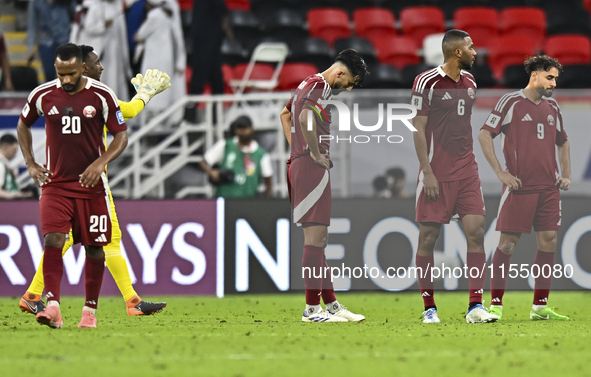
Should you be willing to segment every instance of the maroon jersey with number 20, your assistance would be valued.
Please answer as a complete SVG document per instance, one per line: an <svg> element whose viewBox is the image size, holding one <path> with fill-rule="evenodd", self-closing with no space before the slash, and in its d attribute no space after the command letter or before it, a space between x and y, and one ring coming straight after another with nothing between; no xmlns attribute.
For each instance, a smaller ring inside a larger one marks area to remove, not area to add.
<svg viewBox="0 0 591 377"><path fill-rule="evenodd" d="M127 129L115 95L108 86L87 77L87 83L81 91L72 95L62 89L59 79L43 84L32 91L22 112L20 119L30 127L40 116L45 115L46 133L46 168L54 173L51 177L51 182L43 187L43 192L56 194L74 198L90 198L105 195L107 175L103 173L102 179L94 188L83 188L79 182L79 176L106 150L102 136L104 124L112 135Z"/></svg>

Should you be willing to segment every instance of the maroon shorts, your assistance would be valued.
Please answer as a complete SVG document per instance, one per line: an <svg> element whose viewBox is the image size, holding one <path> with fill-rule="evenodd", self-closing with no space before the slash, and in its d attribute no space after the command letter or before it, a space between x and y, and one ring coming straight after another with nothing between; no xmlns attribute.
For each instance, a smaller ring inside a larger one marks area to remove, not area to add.
<svg viewBox="0 0 591 377"><path fill-rule="evenodd" d="M111 239L111 222L108 196L88 199L74 198L44 193L40 199L40 211L43 234L54 233L61 233L68 234L71 228L73 235L74 243L80 243L85 246L104 246L110 243Z"/></svg>
<svg viewBox="0 0 591 377"><path fill-rule="evenodd" d="M291 205L294 223L303 224L304 227L308 225L319 224L329 226L330 224L332 195L331 197L330 175L329 170L323 168L317 165L308 154L292 160L288 172L288 176L291 188Z"/></svg>
<svg viewBox="0 0 591 377"><path fill-rule="evenodd" d="M476 176L457 181L439 182L439 200L433 200L429 199L424 191L422 171L418 179L416 202L416 222L432 222L446 224L457 214L461 220L465 215L485 215L485 206L480 179Z"/></svg>
<svg viewBox="0 0 591 377"><path fill-rule="evenodd" d="M504 186L497 219L496 230L503 232L530 233L533 225L535 232L544 231L560 230L561 218L561 201L560 194L558 189L548 191L532 193L521 193L518 191L510 191Z"/></svg>

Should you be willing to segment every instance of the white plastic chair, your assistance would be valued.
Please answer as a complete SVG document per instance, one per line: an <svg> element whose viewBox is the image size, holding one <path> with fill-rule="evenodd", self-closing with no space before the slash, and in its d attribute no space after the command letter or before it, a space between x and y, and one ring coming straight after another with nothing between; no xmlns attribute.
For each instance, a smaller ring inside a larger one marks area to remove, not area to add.
<svg viewBox="0 0 591 377"><path fill-rule="evenodd" d="M442 50L442 42L444 34L440 33L438 34L431 34L424 38L423 43L423 54L425 63L429 66L435 67L443 64L444 60L444 56Z"/></svg>
<svg viewBox="0 0 591 377"><path fill-rule="evenodd" d="M242 94L246 88L270 91L274 89L278 84L278 78L288 52L288 46L284 43L261 43L254 49L249 63L242 78L237 80L231 80L230 85L233 89L235 94ZM271 78L267 80L251 80L250 77L256 63L276 63L275 70Z"/></svg>

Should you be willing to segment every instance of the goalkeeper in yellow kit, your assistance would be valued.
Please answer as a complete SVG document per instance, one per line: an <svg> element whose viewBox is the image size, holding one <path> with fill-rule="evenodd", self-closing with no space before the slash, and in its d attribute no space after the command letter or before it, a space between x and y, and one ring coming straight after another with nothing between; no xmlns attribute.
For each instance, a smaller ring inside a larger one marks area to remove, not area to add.
<svg viewBox="0 0 591 377"><path fill-rule="evenodd" d="M108 189L110 201L112 228L112 236L111 243L104 247L106 264L126 302L127 314L131 316L142 315L150 315L162 311L166 306L165 302L155 303L142 300L133 288L127 264L121 253L121 233L110 188ZM128 103L119 101L120 108L126 120L134 117L140 112L153 96L167 89L171 86L168 75L157 70L148 70L144 76L139 74L131 80L138 94ZM36 314L46 309L41 297L44 287L43 273L42 269L43 263L41 262L30 286L19 302L19 307L24 311L32 314ZM103 68L99 58L92 47L81 45L83 56L83 75L99 81ZM62 251L63 255L73 245L73 239L71 231ZM106 144L106 128L105 130L105 146Z"/></svg>

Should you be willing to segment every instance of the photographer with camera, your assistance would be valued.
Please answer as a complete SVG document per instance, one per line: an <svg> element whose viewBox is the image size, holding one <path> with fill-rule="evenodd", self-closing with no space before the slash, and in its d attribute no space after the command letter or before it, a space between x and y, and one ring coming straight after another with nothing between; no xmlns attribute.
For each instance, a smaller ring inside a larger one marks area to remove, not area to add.
<svg viewBox="0 0 591 377"><path fill-rule="evenodd" d="M270 156L253 138L254 131L250 117L240 116L230 126L230 130L235 136L219 141L209 150L205 153L204 158L201 162L201 166L208 175L211 183L216 186L215 196L227 198L253 198L258 196L258 189L261 178L264 178L265 186L264 197L270 197L272 190L272 169Z"/></svg>

